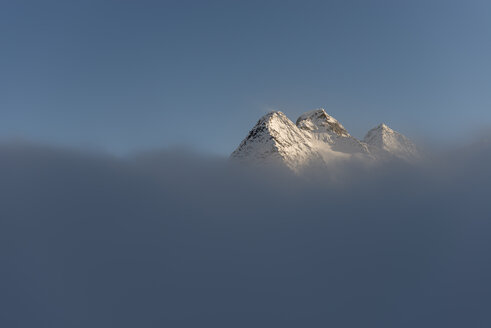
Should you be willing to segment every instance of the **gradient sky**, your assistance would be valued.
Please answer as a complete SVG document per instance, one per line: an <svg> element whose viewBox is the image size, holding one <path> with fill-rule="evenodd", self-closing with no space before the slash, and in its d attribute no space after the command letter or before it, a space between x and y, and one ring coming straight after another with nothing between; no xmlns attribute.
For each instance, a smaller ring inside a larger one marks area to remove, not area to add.
<svg viewBox="0 0 491 328"><path fill-rule="evenodd" d="M97 148L120 154L135 150L185 145L204 152L227 154L233 150L260 116L272 109L281 109L294 121L302 112L323 106L356 137L362 137L369 128L383 122L409 136L423 136L437 140L457 140L491 124L491 4L490 0L474 1L263 1L12 1L0 3L0 139L19 138L46 143Z"/></svg>

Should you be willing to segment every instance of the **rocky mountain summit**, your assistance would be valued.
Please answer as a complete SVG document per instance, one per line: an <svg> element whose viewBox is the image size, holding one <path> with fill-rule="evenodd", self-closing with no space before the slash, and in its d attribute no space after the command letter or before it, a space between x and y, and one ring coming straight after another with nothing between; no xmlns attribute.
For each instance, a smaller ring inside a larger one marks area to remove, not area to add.
<svg viewBox="0 0 491 328"><path fill-rule="evenodd" d="M382 124L369 131L362 142L350 135L343 125L321 108L302 114L294 123L283 113L279 111L273 111L263 116L231 155L231 159L256 164L280 164L296 172L311 165L320 165L327 164L333 161L346 160L354 158L370 161L378 161L392 159L407 161L415 161L419 156L416 147L411 141L401 134L391 129L387 125Z"/></svg>

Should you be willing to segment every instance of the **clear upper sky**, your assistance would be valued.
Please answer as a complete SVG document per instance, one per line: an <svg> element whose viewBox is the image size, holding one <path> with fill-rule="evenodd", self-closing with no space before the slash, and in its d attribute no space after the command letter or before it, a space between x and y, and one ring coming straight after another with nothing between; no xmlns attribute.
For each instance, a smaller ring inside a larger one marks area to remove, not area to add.
<svg viewBox="0 0 491 328"><path fill-rule="evenodd" d="M0 139L18 137L39 142L99 148L118 153L142 149L187 145L204 152L227 154L233 150L260 116L272 109L281 109L294 121L304 111L323 106L356 137L362 137L368 129L382 122L408 135L451 140L467 136L476 129L491 126L491 1L433 1L429 0L393 1L264 1L122 1L4 1L0 5Z"/></svg>

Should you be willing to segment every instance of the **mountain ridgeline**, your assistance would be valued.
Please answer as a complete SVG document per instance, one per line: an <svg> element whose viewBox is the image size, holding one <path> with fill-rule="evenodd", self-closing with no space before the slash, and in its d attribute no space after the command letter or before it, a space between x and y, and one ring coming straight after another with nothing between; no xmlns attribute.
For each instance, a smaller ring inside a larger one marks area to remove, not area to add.
<svg viewBox="0 0 491 328"><path fill-rule="evenodd" d="M372 162L394 160L413 162L420 158L417 148L411 141L401 134L382 124L370 130L362 141L350 135L346 129L334 118L326 113L323 108L303 113L294 124L283 112L273 111L263 116L231 155L231 159L252 164L278 164L286 167L294 172L298 172L312 165L327 165L332 162L355 159Z"/></svg>

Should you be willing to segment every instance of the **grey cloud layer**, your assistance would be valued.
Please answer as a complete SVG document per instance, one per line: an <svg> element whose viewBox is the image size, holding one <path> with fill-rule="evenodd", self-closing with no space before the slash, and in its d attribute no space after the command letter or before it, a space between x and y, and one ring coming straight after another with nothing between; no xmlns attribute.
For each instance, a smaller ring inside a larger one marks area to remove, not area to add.
<svg viewBox="0 0 491 328"><path fill-rule="evenodd" d="M377 169L353 166L333 167L330 174L315 172L305 180L282 172L253 172L231 166L223 160L172 152L156 153L125 159L29 145L3 144L0 148L0 253L1 261L0 327L391 327L485 327L490 325L491 277L491 205L489 201L491 182L491 148L482 146L441 156L417 168L393 164Z"/></svg>

